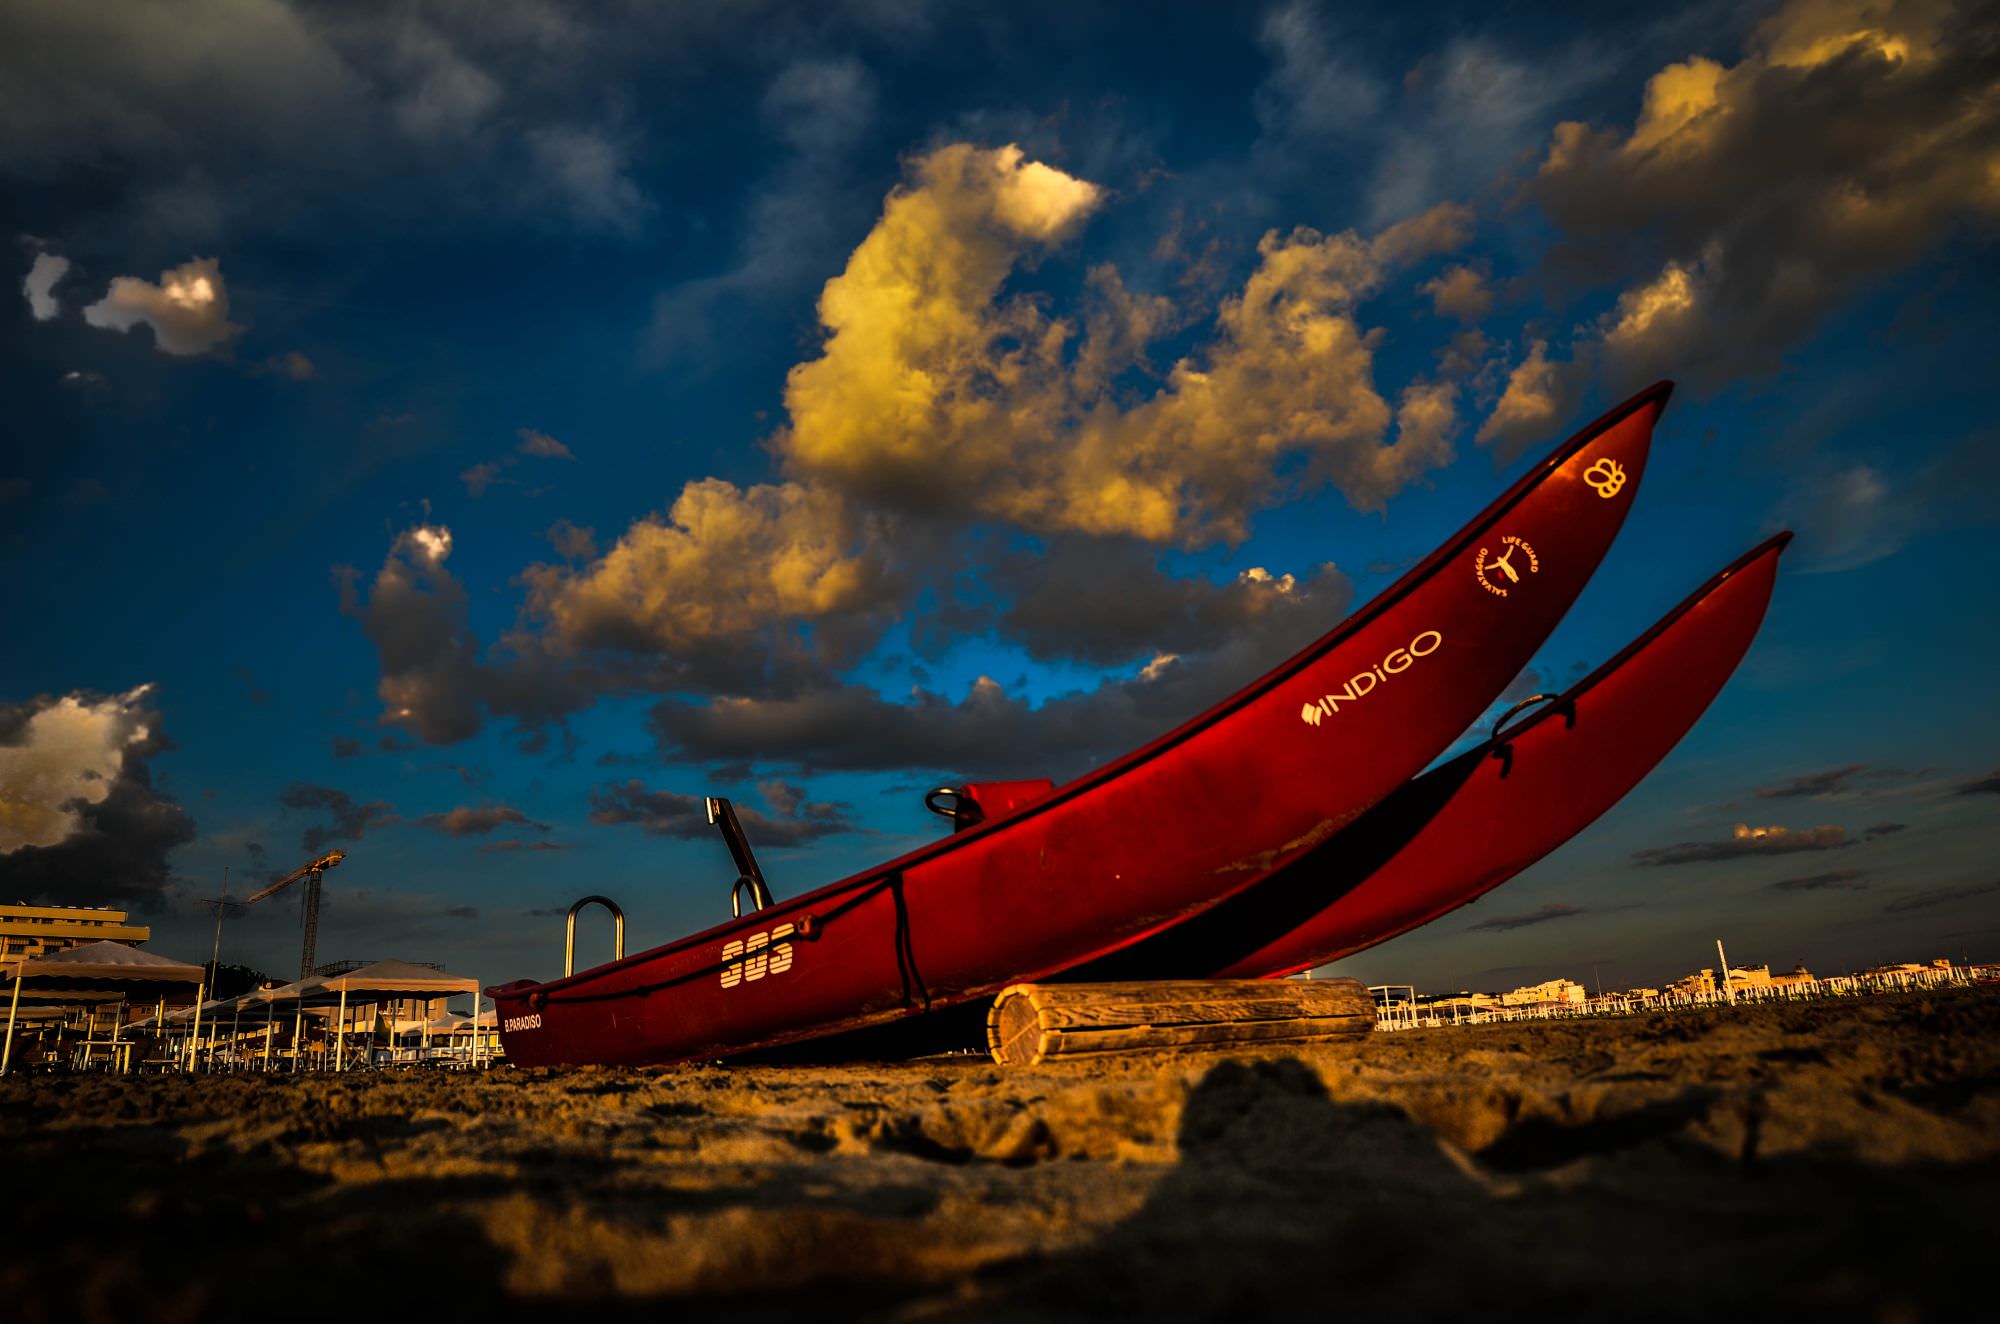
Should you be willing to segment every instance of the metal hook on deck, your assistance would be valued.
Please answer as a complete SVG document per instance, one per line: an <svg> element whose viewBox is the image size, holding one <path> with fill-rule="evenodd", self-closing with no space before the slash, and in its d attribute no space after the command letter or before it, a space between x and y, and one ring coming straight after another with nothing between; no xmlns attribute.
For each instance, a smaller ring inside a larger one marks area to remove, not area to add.
<svg viewBox="0 0 2000 1324"><path fill-rule="evenodd" d="M956 822L959 809L965 798L965 792L961 787L942 786L929 791L924 798L925 807L931 812ZM951 797L950 806L940 804L939 797Z"/></svg>
<svg viewBox="0 0 2000 1324"><path fill-rule="evenodd" d="M564 965L564 978L570 977L574 971L574 953L577 917L580 911L593 904L601 905L609 911L614 919L614 960L624 959L625 951L625 916L617 904L608 898L600 895L591 895L578 900L569 909L566 919L566 939Z"/></svg>

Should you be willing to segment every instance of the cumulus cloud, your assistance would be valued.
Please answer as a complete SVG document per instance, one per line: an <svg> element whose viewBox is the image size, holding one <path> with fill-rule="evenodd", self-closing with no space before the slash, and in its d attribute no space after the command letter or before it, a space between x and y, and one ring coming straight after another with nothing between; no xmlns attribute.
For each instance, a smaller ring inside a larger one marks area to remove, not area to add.
<svg viewBox="0 0 2000 1324"><path fill-rule="evenodd" d="M450 535L418 529L399 537L365 601L350 574L344 601L382 651L385 716L438 743L469 736L489 710L536 721L613 690L720 694L751 703L788 696L822 703L840 689L828 678L872 646L917 590L947 586L939 561L969 524L1042 537L1059 560L1099 553L1133 571L1122 606L1090 616L1048 592L1049 564L1006 559L977 590L996 606L957 618L1026 645L1035 656L1119 659L1218 652L1215 638L1260 620L1327 626L1347 604L1345 578L1325 568L1301 580L1262 571L1229 583L1175 585L1143 549L1241 539L1254 512L1302 487L1332 484L1357 508L1371 509L1452 456L1459 389L1452 381L1409 383L1391 403L1371 383L1374 336L1360 328L1354 311L1395 266L1463 241L1470 219L1463 207L1440 207L1373 237L1302 230L1265 235L1247 281L1218 307L1208 340L1159 373L1147 361L1149 345L1191 324L1175 300L1129 289L1113 267L1088 272L1080 318L1054 317L1042 299L1007 291L1011 276L1075 236L1106 196L1101 188L1007 147L988 151L955 143L918 158L818 304L826 340L786 377L786 422L768 439L784 479L745 486L715 478L689 482L664 513L642 517L608 545L566 524L553 535L565 563L529 566L520 623L483 662L465 626L465 591L444 568ZM465 475L475 492L500 479L488 466ZM1208 670L1161 662L1177 684Z"/></svg>
<svg viewBox="0 0 2000 1324"><path fill-rule="evenodd" d="M559 644L574 650L606 648L642 653L692 651L720 641L740 640L800 621L823 623L836 636L886 609L898 591L874 526L829 492L802 484L758 484L745 489L716 478L688 484L666 516L638 520L604 555L581 569L541 564L528 570L529 608Z"/></svg>
<svg viewBox="0 0 2000 1324"><path fill-rule="evenodd" d="M475 807L460 806L446 812L427 814L413 820L417 824L454 837L485 835L503 827L517 827L539 832L549 832L549 825L532 820L519 809L504 805L487 805Z"/></svg>
<svg viewBox="0 0 2000 1324"><path fill-rule="evenodd" d="M1352 599L1352 583L1335 565L1323 565L1305 579L1252 566L1220 584L1201 578L1173 578L1159 570L1155 551L1126 540L1068 538L1001 556L986 573L982 586L999 599L992 619L1002 635L1039 659L1069 659L1107 666L1161 653L1190 654L1212 649L1217 641L1252 629L1310 640L1344 615ZM1078 593L1075 585L1086 580L1120 585L1117 594ZM1287 630L1280 620L1297 622Z"/></svg>
<svg viewBox="0 0 2000 1324"><path fill-rule="evenodd" d="M193 819L169 796L154 788L149 761L167 747L150 685L117 695L73 694L0 707L0 895L94 905L116 900L157 901L168 881L170 852L195 838Z"/></svg>
<svg viewBox="0 0 2000 1324"><path fill-rule="evenodd" d="M663 759L684 762L790 768L806 772L907 770L952 777L1039 776L1067 779L1157 736L1249 682L1335 623L1314 611L1291 610L1291 592L1268 600L1232 635L1191 656L1161 655L1095 686L1032 703L988 676L979 676L958 700L918 685L894 697L860 684L824 683L764 697L726 695L703 702L667 699L654 707L650 722ZM1335 597L1345 590L1329 578L1313 589Z"/></svg>
<svg viewBox="0 0 2000 1324"><path fill-rule="evenodd" d="M525 427L518 430L519 445L518 449L521 454L537 458L574 460L575 456L567 445L550 435L537 429Z"/></svg>
<svg viewBox="0 0 2000 1324"><path fill-rule="evenodd" d="M1729 838L1717 841L1687 842L1635 852L1632 857L1636 864L1661 866L1843 848L1855 844L1842 827L1831 825L1795 830L1780 826L1754 826L1738 823Z"/></svg>
<svg viewBox="0 0 2000 1324"><path fill-rule="evenodd" d="M327 822L310 824L302 833L301 844L304 850L315 853L334 841L359 841L373 828L397 822L393 807L385 801L357 802L348 792L295 780L279 794L278 801L283 808L325 814Z"/></svg>
<svg viewBox="0 0 2000 1324"><path fill-rule="evenodd" d="M718 831L707 819L705 797L653 790L635 779L602 785L592 791L591 820L601 824L634 824L650 835L687 839L709 839ZM768 807L768 812L749 806L735 805L741 826L754 845L792 846L856 830L844 803L807 801L801 787L776 779L759 782L758 789Z"/></svg>
<svg viewBox="0 0 2000 1324"><path fill-rule="evenodd" d="M1647 84L1640 115L1628 129L1561 123L1527 191L1567 236L1551 260L1557 266L1607 262L1630 282L1612 313L1583 338L1617 386L1672 370L1707 385L1771 369L1836 306L1866 282L1901 268L1965 220L2000 213L2000 180L1992 165L2000 145L2000 112L1987 55L1999 29L1990 6L1955 6L1940 0L1791 0L1760 26L1743 58L1731 66L1700 56L1662 68Z"/></svg>
<svg viewBox="0 0 2000 1324"><path fill-rule="evenodd" d="M500 481L504 471L501 464L494 462L484 462L461 472L460 479L470 496L476 499L482 497L496 482Z"/></svg>
<svg viewBox="0 0 2000 1324"><path fill-rule="evenodd" d="M850 657L854 642L873 639L874 622L864 608L878 599L875 588L842 582L838 565L816 560L811 529L787 524L787 505L716 483L717 503L682 501L675 509L691 526L643 521L603 557L582 567L536 565L523 572L529 591L522 624L486 652L470 627L466 587L446 565L455 543L449 528L425 523L400 533L371 581L349 567L336 572L343 611L358 621L378 653L383 722L405 728L428 744L450 744L477 734L489 713L518 720L528 753L544 748L551 724L609 692L757 691L800 684L824 673L828 659ZM815 600L832 615L812 618Z"/></svg>
<svg viewBox="0 0 2000 1324"><path fill-rule="evenodd" d="M158 350L175 356L205 355L235 336L244 328L228 321L228 294L216 259L198 258L162 273L158 285L137 277L123 276L113 279L104 298L82 310L85 320L94 327L124 332L144 323L152 329Z"/></svg>
<svg viewBox="0 0 2000 1324"><path fill-rule="evenodd" d="M1382 280L1384 258L1358 235L1271 231L1259 244L1257 265L1240 291L1222 302L1209 342L1173 365L1156 393L1126 405L1112 375L1075 366L1131 362L1137 347L1170 324L1155 301L1119 299L1123 284L1099 275L1100 312L1080 329L1028 297L1003 295L1013 269L1071 237L1104 199L1102 189L1005 148L987 152L957 143L922 157L819 302L828 337L819 357L792 369L784 391L790 422L773 441L791 474L862 500L933 514L984 516L1040 533L1123 534L1153 542L1192 545L1244 537L1251 512L1282 494L1276 474L1295 459L1307 484L1331 482L1359 509L1374 509L1414 478L1449 459L1448 441L1433 424L1384 445L1394 413L1372 385L1372 343L1353 310ZM1398 254L1438 242L1429 223L1390 246Z"/></svg>
<svg viewBox="0 0 2000 1324"><path fill-rule="evenodd" d="M70 259L45 252L38 252L24 281L22 288L33 318L38 321L48 321L59 315L61 306L54 294L54 289L71 267Z"/></svg>
<svg viewBox="0 0 2000 1324"><path fill-rule="evenodd" d="M1549 903L1532 912L1507 916L1494 917L1469 926L1467 932L1482 931L1504 932L1588 913L1587 908L1577 907L1559 903Z"/></svg>
<svg viewBox="0 0 2000 1324"><path fill-rule="evenodd" d="M1419 291L1430 296L1436 314L1467 323L1474 323L1484 319L1493 307L1494 296L1482 273L1471 266L1455 265L1419 286Z"/></svg>
<svg viewBox="0 0 2000 1324"><path fill-rule="evenodd" d="M1549 360L1547 340L1537 339L1530 343L1527 354L1511 369L1501 398L1475 434L1475 444L1494 448L1497 458L1503 463L1512 462L1533 442L1548 437L1570 415L1587 385L1587 372L1572 363Z"/></svg>
<svg viewBox="0 0 2000 1324"><path fill-rule="evenodd" d="M445 565L454 544L450 530L443 526L419 525L397 536L365 599L357 589L353 572L344 572L340 580L342 610L357 619L377 651L382 671L377 690L384 707L384 720L407 725L428 743L448 743L474 735L481 725L478 646L468 626L468 597L462 584Z"/></svg>

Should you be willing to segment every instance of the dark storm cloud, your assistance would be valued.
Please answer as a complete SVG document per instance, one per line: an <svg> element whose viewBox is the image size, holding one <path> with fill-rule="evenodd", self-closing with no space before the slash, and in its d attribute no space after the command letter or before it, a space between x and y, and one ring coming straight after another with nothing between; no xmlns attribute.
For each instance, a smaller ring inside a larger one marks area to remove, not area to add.
<svg viewBox="0 0 2000 1324"><path fill-rule="evenodd" d="M1967 781L1956 788L1955 794L1962 795L1985 794L2000 794L2000 768L1983 777Z"/></svg>
<svg viewBox="0 0 2000 1324"><path fill-rule="evenodd" d="M1927 890L1890 901L1882 907L1883 913L1904 913L1929 909L1987 896L2000 892L2000 881L1980 884Z"/></svg>
<svg viewBox="0 0 2000 1324"><path fill-rule="evenodd" d="M520 809L503 805L489 805L477 807L457 807L447 812L427 814L414 820L415 824L455 837L488 834L501 827L516 826L539 832L549 831L549 825L529 819Z"/></svg>
<svg viewBox="0 0 2000 1324"><path fill-rule="evenodd" d="M1866 870L1849 869L1839 870L1780 880L1767 885L1765 891L1796 892L1826 890L1857 890L1867 885L1857 881L1866 875Z"/></svg>
<svg viewBox="0 0 2000 1324"><path fill-rule="evenodd" d="M149 686L120 695L75 694L0 706L0 897L70 904L134 903L146 909L158 905L169 881L171 852L197 837L194 820L170 795L154 786L150 760L170 747Z"/></svg>
<svg viewBox="0 0 2000 1324"><path fill-rule="evenodd" d="M358 620L378 653L382 674L377 688L389 720L405 724L428 743L448 743L475 735L482 725L477 694L484 686L477 658L478 645L468 626L468 597L462 584L444 565L452 547L449 531L420 525L398 537L365 599L350 569L338 575L342 611Z"/></svg>
<svg viewBox="0 0 2000 1324"><path fill-rule="evenodd" d="M1301 582L1292 575L1275 576L1258 567L1219 585L1202 578L1175 578L1159 570L1159 551L1124 539L1057 539L1044 549L1014 551L998 559L979 586L999 599L992 620L1001 636L1039 659L1064 659L1109 666L1165 654L1197 654L1246 631L1304 644L1346 614L1352 599L1352 583L1336 567L1324 565Z"/></svg>
<svg viewBox="0 0 2000 1324"><path fill-rule="evenodd" d="M9 52L9 77L0 84L0 166L44 177L74 162L119 161L116 189L94 168L92 202L131 229L188 241L249 227L300 227L361 213L422 211L451 217L455 226L516 222L560 223L589 234L629 237L650 219L655 208L633 173L650 140L601 96L611 72L642 53L734 25L683 10L620 11L616 22L596 23L598 15L513 0L466 9L450 5L392 12L361 6L304 6L273 0L210 0L165 9L27 0L8 6L0 37Z"/></svg>
<svg viewBox="0 0 2000 1324"><path fill-rule="evenodd" d="M391 805L384 801L357 802L348 792L300 781L291 783L277 798L285 809L324 813L329 821L308 826L301 836L302 847L309 852L316 852L329 843L337 841L360 841L371 829L398 821Z"/></svg>
<svg viewBox="0 0 2000 1324"><path fill-rule="evenodd" d="M635 824L651 835L688 839L710 839L718 830L708 822L704 797L650 789L636 779L602 785L592 791L591 821L602 824ZM759 790L770 809L768 813L749 806L734 806L743 829L754 845L792 846L856 830L846 805L829 802L808 802L802 789L784 781L769 780L759 783Z"/></svg>
<svg viewBox="0 0 2000 1324"><path fill-rule="evenodd" d="M666 700L654 707L650 722L664 760L793 768L808 772L901 770L958 776L1045 775L1062 779L1146 742L1233 692L1340 623L1352 595L1346 576L1328 566L1303 583L1248 573L1224 585L1174 582L1141 561L1111 553L1100 581L1116 590L1081 592L1071 574L1085 573L1088 557L1032 572L1026 562L1001 568L1011 591L1032 601L1025 614L1005 606L994 611L1002 635L1041 656L1151 658L1142 669L1032 705L983 676L958 701L920 686L894 701L866 685L821 682L764 697L723 697L704 702Z"/></svg>
<svg viewBox="0 0 2000 1324"><path fill-rule="evenodd" d="M787 625L705 638L674 648L636 628L613 628L597 617L592 632L577 634L546 622L526 623L485 652L469 626L469 594L447 565L454 539L443 526L419 525L397 536L380 570L364 590L359 573L345 567L335 572L342 612L357 620L377 651L381 673L377 688L384 710L381 720L409 731L428 745L452 744L476 736L490 716L513 719L520 727L522 752L540 753L553 737L550 728L608 693L762 693L788 691L821 681L830 663L853 660L863 645L872 644L881 622L833 623L810 636ZM528 574L548 573L552 567L536 566Z"/></svg>
<svg viewBox="0 0 2000 1324"><path fill-rule="evenodd" d="M1906 830L1907 824L1890 821L1874 824L1865 829L1864 835L1869 838L1877 838L1886 836Z"/></svg>
<svg viewBox="0 0 2000 1324"><path fill-rule="evenodd" d="M1535 911L1517 915L1493 917L1470 926L1467 931L1494 931L1503 932L1588 913L1588 909L1559 903L1551 903L1541 907Z"/></svg>
<svg viewBox="0 0 2000 1324"><path fill-rule="evenodd" d="M1590 270L1636 280L1599 341L1605 372L1618 383L1650 378L1666 368L1706 386L1778 367L1786 351L1864 284L1905 266L1960 222L1994 206L1990 164L2000 146L2000 106L1992 96L1992 51L2000 34L2000 14L1989 4L1852 6L1795 0L1767 18L1733 67L1696 56L1657 74L1632 131L1562 124L1527 192L1567 237L1551 254L1547 275Z"/></svg>
<svg viewBox="0 0 2000 1324"><path fill-rule="evenodd" d="M443 912L446 917L469 920L478 919L480 911L475 907L466 905L450 907Z"/></svg>
<svg viewBox="0 0 2000 1324"><path fill-rule="evenodd" d="M362 741L353 737L338 735L331 737L331 753L336 760L344 760L359 756L362 751Z"/></svg>
<svg viewBox="0 0 2000 1324"><path fill-rule="evenodd" d="M1728 839L1702 842L1686 842L1634 852L1632 859L1635 864L1662 866L1844 848L1856 843L1842 827L1830 825L1795 830L1780 826L1756 827L1739 824Z"/></svg>

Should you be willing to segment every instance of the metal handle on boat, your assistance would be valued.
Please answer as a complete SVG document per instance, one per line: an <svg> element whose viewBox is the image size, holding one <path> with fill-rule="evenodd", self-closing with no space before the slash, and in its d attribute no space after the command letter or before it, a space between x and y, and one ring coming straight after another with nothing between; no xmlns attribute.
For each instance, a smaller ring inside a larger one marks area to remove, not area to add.
<svg viewBox="0 0 2000 1324"><path fill-rule="evenodd" d="M732 886L731 899L733 916L740 918L743 913L742 904L743 893L747 890L750 895L750 907L753 912L765 908L771 901L767 890L759 886L759 880L747 875L740 875Z"/></svg>
<svg viewBox="0 0 2000 1324"><path fill-rule="evenodd" d="M1505 724L1521 712L1538 704L1560 700L1560 695L1549 693L1537 693L1526 698L1512 706L1496 720L1492 729L1492 739L1498 739Z"/></svg>
<svg viewBox="0 0 2000 1324"><path fill-rule="evenodd" d="M924 800L925 807L935 814L956 822L959 804L964 799L964 793L961 788L950 786L942 786L932 790L925 795ZM950 796L952 801L949 807L942 806L939 802L940 796Z"/></svg>
<svg viewBox="0 0 2000 1324"><path fill-rule="evenodd" d="M625 952L625 917L616 903L604 896L592 895L580 899L569 908L566 919L566 939L564 965L564 978L570 977L574 972L574 954L577 917L580 911L593 904L601 905L610 912L615 921L614 940L614 959L623 959Z"/></svg>

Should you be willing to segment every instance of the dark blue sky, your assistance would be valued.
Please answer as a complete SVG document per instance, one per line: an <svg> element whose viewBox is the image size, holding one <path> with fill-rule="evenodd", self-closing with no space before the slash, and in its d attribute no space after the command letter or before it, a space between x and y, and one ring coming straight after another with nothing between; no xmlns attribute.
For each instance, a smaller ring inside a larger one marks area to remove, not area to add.
<svg viewBox="0 0 2000 1324"><path fill-rule="evenodd" d="M1669 977L1713 958L1836 966L1997 950L1994 431L1988 404L2000 160L1990 4L1694 6L1640 20L1534 6L1118 5L323 5L217 0L167 13L110 3L14 3L0 17L0 206L21 286L6 320L0 545L11 601L0 664L0 894L148 908L163 951L206 952L201 896L243 888L335 844L350 858L329 880L320 956L436 959L491 981L556 969L561 907L589 890L619 898L643 947L721 918L731 871L693 796L735 797L780 894L801 891L935 835L920 790L965 775L1068 777L1170 726L1320 632L1444 538L1539 451L1638 384L1681 381L1623 538L1522 687L1553 688L1598 662L1767 531L1798 529L1763 636L1718 704L1657 774L1583 837L1473 908L1342 965L1371 980L1488 988L1598 968L1606 982ZM225 955L287 974L297 961L294 909L268 902L227 931ZM1788 829L1743 848L1735 824Z"/></svg>

